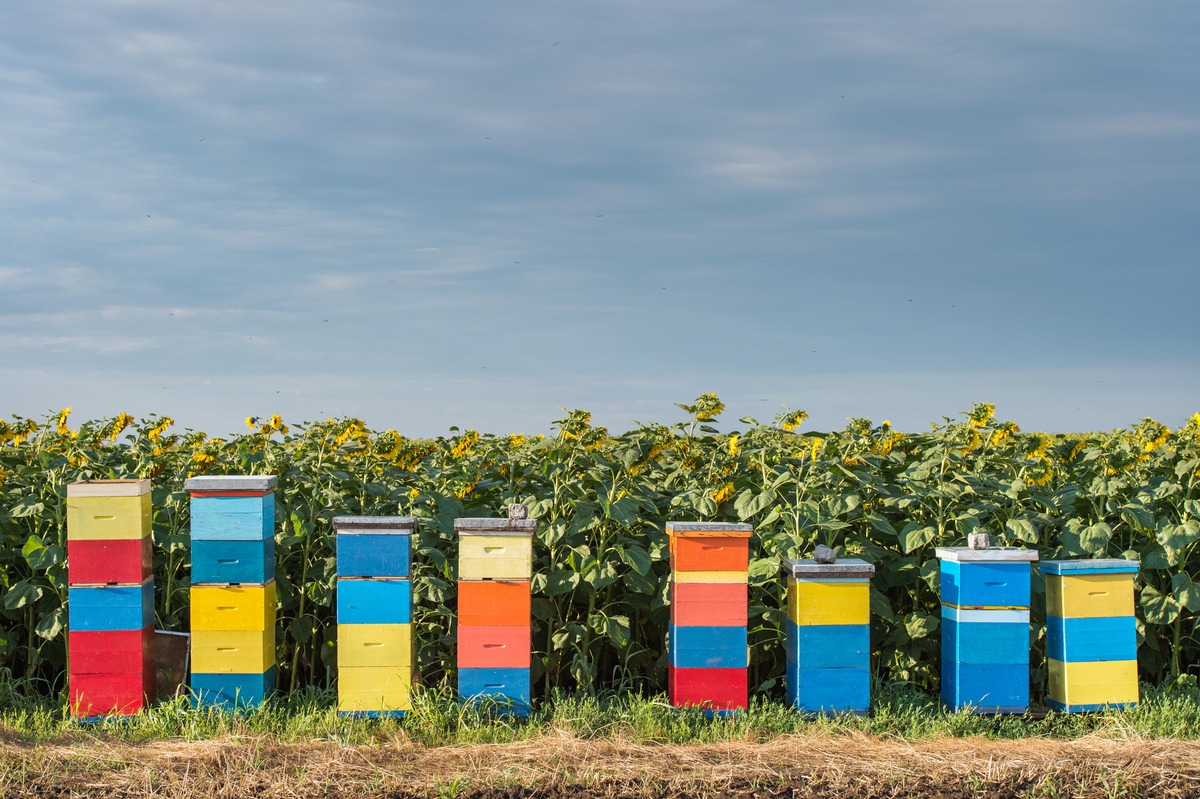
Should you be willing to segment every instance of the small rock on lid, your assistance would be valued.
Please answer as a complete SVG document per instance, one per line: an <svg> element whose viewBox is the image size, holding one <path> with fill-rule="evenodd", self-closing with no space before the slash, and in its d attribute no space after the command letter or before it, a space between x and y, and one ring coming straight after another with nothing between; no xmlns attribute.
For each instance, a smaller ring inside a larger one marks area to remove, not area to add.
<svg viewBox="0 0 1200 799"><path fill-rule="evenodd" d="M968 537L968 545L971 550L985 550L990 548L990 536L986 533L971 533Z"/></svg>
<svg viewBox="0 0 1200 799"><path fill-rule="evenodd" d="M514 503L508 505L508 519L510 522L515 521L526 520L528 517L528 509L526 505Z"/></svg>
<svg viewBox="0 0 1200 799"><path fill-rule="evenodd" d="M818 545L815 549L813 558L816 563L827 564L831 564L836 562L836 550L827 546L822 545Z"/></svg>

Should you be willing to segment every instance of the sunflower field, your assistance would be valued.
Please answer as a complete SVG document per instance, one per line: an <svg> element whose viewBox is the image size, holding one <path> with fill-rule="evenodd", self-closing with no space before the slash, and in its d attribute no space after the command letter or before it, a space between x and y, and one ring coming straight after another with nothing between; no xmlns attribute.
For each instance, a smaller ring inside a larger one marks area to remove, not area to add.
<svg viewBox="0 0 1200 799"><path fill-rule="evenodd" d="M455 428L437 439L408 439L395 430L374 431L355 418L288 424L278 417L247 419L247 432L226 439L176 428L170 417L133 418L127 414L70 425L69 408L41 421L16 417L0 423L0 669L52 693L63 689L67 642L65 493L67 484L81 479L149 477L153 482L157 628L187 631L190 562L187 476L199 474L278 474L276 573L278 597L277 659L282 690L328 685L336 678L334 515L411 515L418 518L413 566L420 675L427 689L453 687L456 555L453 521L460 516L502 516L508 503L523 502L541 523L534 543L533 672L535 696L561 691L657 693L666 687L667 520L739 521L754 525L750 571L751 691L781 696L784 667L781 559L808 556L819 543L872 562L872 663L877 678L936 689L939 675L938 545L963 544L971 531L989 532L995 544L1037 547L1042 558L1139 558L1137 625L1141 679L1150 683L1193 682L1200 657L1200 412L1174 430L1152 419L1112 432L1062 435L1023 432L984 403L917 434L855 418L837 433L803 433L804 411L781 412L770 424L744 417L734 433L717 428L724 406L715 394L680 406L687 418L675 424L645 424L619 435L592 425L588 411L569 411L549 436L496 435ZM1045 684L1042 582L1035 568L1033 606L1033 700Z"/></svg>

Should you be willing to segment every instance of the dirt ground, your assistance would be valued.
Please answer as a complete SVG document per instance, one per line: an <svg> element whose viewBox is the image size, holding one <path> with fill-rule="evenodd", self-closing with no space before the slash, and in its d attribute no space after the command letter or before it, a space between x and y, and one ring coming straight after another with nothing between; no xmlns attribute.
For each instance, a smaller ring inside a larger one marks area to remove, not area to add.
<svg viewBox="0 0 1200 799"><path fill-rule="evenodd" d="M339 797L434 797L438 799L539 799L543 797L638 799L645 797L837 797L847 799L1040 796L1103 797L1130 795L1153 797L1200 797L1200 742L1086 739L1072 741L948 739L912 742L855 736L786 736L759 743L696 745L647 745L551 735L520 743L427 749L402 740L368 747L346 747L330 742L282 744L266 739L118 744L99 739L67 744L0 743L0 797L158 797L176 799Z"/></svg>

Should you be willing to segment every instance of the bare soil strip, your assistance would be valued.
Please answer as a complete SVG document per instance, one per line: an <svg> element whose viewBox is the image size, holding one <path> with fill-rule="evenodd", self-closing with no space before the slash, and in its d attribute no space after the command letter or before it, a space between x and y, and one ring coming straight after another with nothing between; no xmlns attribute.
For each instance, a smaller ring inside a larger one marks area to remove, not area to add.
<svg viewBox="0 0 1200 799"><path fill-rule="evenodd" d="M642 745L613 740L584 740L568 735L551 734L519 743L429 749L401 740L368 747L344 747L334 743L281 744L270 738L134 745L97 740L65 744L0 743L0 797L157 797L179 799L338 797L464 797L528 799L563 796L605 799L655 797L833 797L871 799L887 797L1047 796L1104 797L1128 794L1159 797L1200 797L1200 742L1087 738L1072 741L951 739L911 742L856 736L784 736L767 741L701 745Z"/></svg>

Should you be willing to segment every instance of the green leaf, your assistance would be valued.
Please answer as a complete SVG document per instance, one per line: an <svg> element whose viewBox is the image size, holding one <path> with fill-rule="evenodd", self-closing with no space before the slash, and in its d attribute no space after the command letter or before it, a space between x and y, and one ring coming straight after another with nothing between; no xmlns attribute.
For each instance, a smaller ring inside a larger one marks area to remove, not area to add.
<svg viewBox="0 0 1200 799"><path fill-rule="evenodd" d="M547 596L555 596L567 593L573 590L579 584L579 574L569 570L556 570L549 573L545 579L545 586L541 592Z"/></svg>
<svg viewBox="0 0 1200 799"><path fill-rule="evenodd" d="M1080 545L1088 552L1094 554L1102 553L1107 547L1113 535L1113 529L1104 522L1099 522L1083 529L1080 534Z"/></svg>
<svg viewBox="0 0 1200 799"><path fill-rule="evenodd" d="M44 510L44 504L36 499L36 495L27 495L18 500L11 508L7 514L12 518L22 518L32 516L40 516Z"/></svg>
<svg viewBox="0 0 1200 799"><path fill-rule="evenodd" d="M873 586L870 591L870 611L872 617L877 617L884 620L888 625L894 623L896 618L886 594Z"/></svg>
<svg viewBox="0 0 1200 799"><path fill-rule="evenodd" d="M1172 623L1179 615L1182 609L1180 603L1170 594L1163 594L1150 585L1146 585L1140 593L1139 602L1145 619L1148 624L1164 625Z"/></svg>
<svg viewBox="0 0 1200 799"><path fill-rule="evenodd" d="M1187 574L1179 573L1172 576L1172 592L1175 599L1185 608L1190 611L1200 611L1200 583L1194 582Z"/></svg>
<svg viewBox="0 0 1200 799"><path fill-rule="evenodd" d="M624 649L629 645L630 639L630 622L627 616L616 615L607 617L605 628L606 633L617 649Z"/></svg>
<svg viewBox="0 0 1200 799"><path fill-rule="evenodd" d="M26 556L26 561L35 572L46 572L65 561L65 554L62 548L57 545L39 548Z"/></svg>
<svg viewBox="0 0 1200 799"><path fill-rule="evenodd" d="M31 534L21 549L21 555L28 560L30 554L44 548L45 546L39 537L32 535Z"/></svg>
<svg viewBox="0 0 1200 799"><path fill-rule="evenodd" d="M632 570L625 572L622 579L625 586L635 593L650 595L655 594L657 590L657 585L650 575L644 575Z"/></svg>
<svg viewBox="0 0 1200 799"><path fill-rule="evenodd" d="M929 614L918 611L908 615L905 619L905 628L909 637L913 639L926 637L935 631L939 629L939 619Z"/></svg>
<svg viewBox="0 0 1200 799"><path fill-rule="evenodd" d="M1155 539L1164 549L1172 565L1176 565L1180 555L1184 549L1200 537L1200 523L1195 520L1191 520L1181 525L1164 524L1157 534Z"/></svg>
<svg viewBox="0 0 1200 799"><path fill-rule="evenodd" d="M1139 505L1131 505L1125 506L1120 515L1122 519L1133 528L1141 532L1149 532L1154 530L1156 526L1154 515L1147 509Z"/></svg>
<svg viewBox="0 0 1200 799"><path fill-rule="evenodd" d="M622 559L628 566L641 575L648 575L652 566L652 560L648 552L643 548L636 544L632 544L626 546L619 551Z"/></svg>
<svg viewBox="0 0 1200 799"><path fill-rule="evenodd" d="M630 497L623 497L610 505L606 510L606 515L620 526L627 527L634 525L637 520L637 505Z"/></svg>
<svg viewBox="0 0 1200 799"><path fill-rule="evenodd" d="M1035 526L1028 519L1009 519L1006 524L1006 528L1019 540L1028 543L1035 544L1039 542L1039 535Z"/></svg>
<svg viewBox="0 0 1200 799"><path fill-rule="evenodd" d="M899 534L891 523L884 517L878 514L869 514L868 520L872 528L891 538L898 538Z"/></svg>
<svg viewBox="0 0 1200 799"><path fill-rule="evenodd" d="M52 640L58 636L62 631L64 627L65 614L64 609L60 607L50 613L45 615L40 619L35 627L35 631L38 636L46 640Z"/></svg>
<svg viewBox="0 0 1200 799"><path fill-rule="evenodd" d="M10 590L5 594L3 602L4 607L9 610L15 610L36 602L46 593L43 586L35 585L26 580L21 580L14 584Z"/></svg>
<svg viewBox="0 0 1200 799"><path fill-rule="evenodd" d="M778 560L773 558L760 558L754 560L749 564L748 575L751 578L768 578L779 574L780 564Z"/></svg>
<svg viewBox="0 0 1200 799"><path fill-rule="evenodd" d="M934 540L936 536L936 528L930 526L918 527L916 522L910 522L904 529L900 537L901 548L903 553L908 554Z"/></svg>
<svg viewBox="0 0 1200 799"><path fill-rule="evenodd" d="M767 489L755 495L747 489L740 494L735 502L735 509L740 520L744 520L757 514L777 501L777 496L774 491Z"/></svg>

